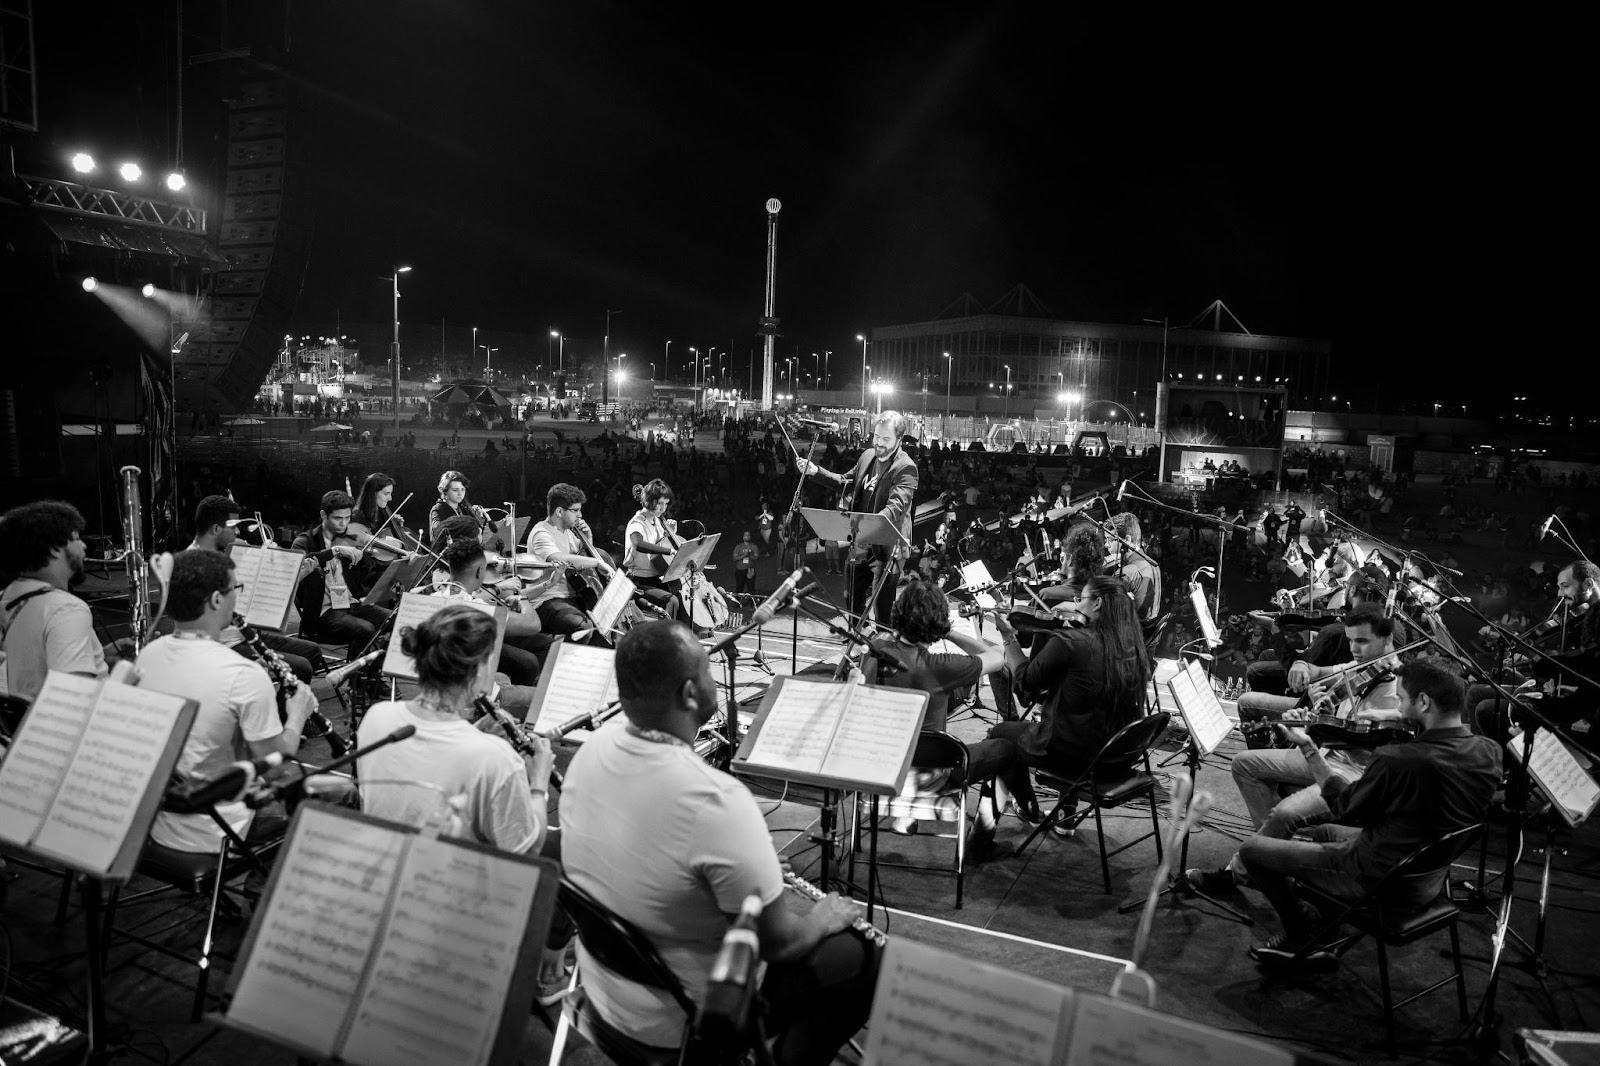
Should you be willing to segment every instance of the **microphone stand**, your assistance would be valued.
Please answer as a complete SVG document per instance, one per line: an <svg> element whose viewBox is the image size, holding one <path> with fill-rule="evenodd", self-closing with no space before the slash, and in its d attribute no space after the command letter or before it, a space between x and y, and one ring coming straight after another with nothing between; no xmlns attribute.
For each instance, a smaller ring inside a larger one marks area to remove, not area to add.
<svg viewBox="0 0 1600 1066"><path fill-rule="evenodd" d="M723 726L723 753L712 764L727 772L740 743L736 689L735 664L738 657L737 639L765 624L771 618L761 619L759 607L742 626L725 634L707 648L708 655L723 654L724 660L725 682L728 694ZM788 609L801 598L817 588L817 582L791 591L773 610L772 617Z"/></svg>
<svg viewBox="0 0 1600 1066"><path fill-rule="evenodd" d="M1221 618L1223 561L1228 537L1234 526L1230 520L1194 511L1182 509L1156 499L1142 490L1138 503L1152 505L1194 521L1208 522L1218 528L1219 538L1216 573L1216 594L1213 606L1214 618ZM1141 488L1135 483L1129 483L1134 488Z"/></svg>
<svg viewBox="0 0 1600 1066"><path fill-rule="evenodd" d="M370 744L356 749L321 766L304 768L298 778L275 781L264 781L244 797L247 806L257 809L281 798L287 806L291 806L306 798L305 783L313 776L333 771L352 764L360 758L390 744L410 738L416 731L414 726L404 726Z"/></svg>

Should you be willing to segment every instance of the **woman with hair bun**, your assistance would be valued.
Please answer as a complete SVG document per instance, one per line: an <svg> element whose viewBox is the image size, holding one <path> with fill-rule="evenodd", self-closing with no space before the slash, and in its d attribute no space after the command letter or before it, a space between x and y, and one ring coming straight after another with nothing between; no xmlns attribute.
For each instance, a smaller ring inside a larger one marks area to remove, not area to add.
<svg viewBox="0 0 1600 1066"><path fill-rule="evenodd" d="M546 837L548 790L554 758L548 740L534 735L535 752L520 756L505 738L474 728L475 698L489 694L494 684L491 663L497 642L494 618L466 604L449 604L418 625L402 630L402 649L415 660L420 691L411 700L377 702L365 714L357 733L358 746L367 746L405 725L417 730L409 739L382 747L357 760L364 812L411 825L422 825L446 800L463 797L446 833L515 853L537 852Z"/></svg>
<svg viewBox="0 0 1600 1066"><path fill-rule="evenodd" d="M668 618L677 619L681 602L660 578L678 547L674 534L677 523L664 518L674 493L664 480L656 478L645 484L634 484L633 495L640 508L627 524L625 533L626 553L624 559L625 573L634 583L640 595L666 612Z"/></svg>

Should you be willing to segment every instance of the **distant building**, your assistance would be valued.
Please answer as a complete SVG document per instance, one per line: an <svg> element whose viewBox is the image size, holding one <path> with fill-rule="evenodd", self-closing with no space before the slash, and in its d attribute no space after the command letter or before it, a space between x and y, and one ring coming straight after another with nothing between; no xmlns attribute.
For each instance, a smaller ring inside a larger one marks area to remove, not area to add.
<svg viewBox="0 0 1600 1066"><path fill-rule="evenodd" d="M872 328L867 356L871 378L909 386L926 378L930 391L944 391L948 351L955 393L1003 392L1009 364L1013 396L1055 405L1058 393L1074 393L1074 404L1112 401L1127 408L1139 422L1154 423L1157 384L1163 364L1163 327L1160 323L1131 325L1069 321L1055 317L1021 284L987 309L967 294L931 321ZM1332 345L1328 340L1250 334L1219 300L1190 324L1165 330L1165 363L1170 380L1285 385L1289 406L1317 410L1327 395Z"/></svg>

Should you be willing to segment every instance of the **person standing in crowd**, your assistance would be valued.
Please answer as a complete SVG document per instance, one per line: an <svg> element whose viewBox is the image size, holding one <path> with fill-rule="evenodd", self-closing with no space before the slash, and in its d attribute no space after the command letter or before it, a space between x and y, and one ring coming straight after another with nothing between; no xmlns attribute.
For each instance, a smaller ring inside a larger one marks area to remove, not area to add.
<svg viewBox="0 0 1600 1066"><path fill-rule="evenodd" d="M1301 532L1301 526L1305 518L1306 514L1297 502L1291 502L1284 513L1284 524L1285 540L1288 545L1298 543Z"/></svg>
<svg viewBox="0 0 1600 1066"><path fill-rule="evenodd" d="M30 702L37 696L49 669L103 679L108 673L102 646L95 631L90 606L67 589L83 574L86 547L81 537L86 523L76 508L62 501L41 500L19 506L0 516L0 574L11 576L0 597L0 650L4 651L10 694Z"/></svg>
<svg viewBox="0 0 1600 1066"><path fill-rule="evenodd" d="M1285 520L1276 512L1275 505L1269 504L1268 510L1262 519L1261 527L1265 536L1269 552L1275 552L1281 547L1278 536L1279 531Z"/></svg>
<svg viewBox="0 0 1600 1066"><path fill-rule="evenodd" d="M749 530L745 530L742 534L741 541L733 549L732 555L735 571L737 594L755 595L755 587L757 563L759 551Z"/></svg>

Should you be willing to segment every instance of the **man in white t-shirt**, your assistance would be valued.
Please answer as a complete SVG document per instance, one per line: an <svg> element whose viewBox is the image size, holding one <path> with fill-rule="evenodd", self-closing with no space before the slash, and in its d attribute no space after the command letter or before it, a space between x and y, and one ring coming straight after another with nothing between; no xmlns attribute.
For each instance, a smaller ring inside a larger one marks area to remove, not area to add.
<svg viewBox="0 0 1600 1066"><path fill-rule="evenodd" d="M530 604L536 608L544 632L574 639L581 632L592 629L593 624L587 612L593 605L594 591L578 584L581 575L592 574L602 585L610 580L613 569L606 561L587 553L579 534L592 545L592 532L581 514L588 496L580 489L568 483L557 483L547 491L547 518L531 527L526 541L528 551L541 563L553 564L544 582L538 588L525 591Z"/></svg>
<svg viewBox="0 0 1600 1066"><path fill-rule="evenodd" d="M17 575L0 594L0 647L4 652L9 694L31 702L37 695L50 669L103 679L108 670L88 605L67 590L84 569L85 546L81 538L86 523L75 507L62 501L42 500L16 507L0 518L0 570Z"/></svg>
<svg viewBox="0 0 1600 1066"><path fill-rule="evenodd" d="M572 882L643 931L681 980L691 999L700 1002L723 936L747 896L756 895L764 904L758 927L762 957L770 963L763 988L768 1033L777 1037L778 1062L823 1065L866 1022L879 961L875 947L848 928L859 913L855 904L832 894L808 907L785 891L779 862L757 803L742 783L696 757L690 743L717 708L716 690L705 651L682 624L663 621L636 625L618 643L615 664L624 717L612 721L584 744L571 763L562 795L563 864ZM588 955L579 941L580 961L588 997L605 1021L648 1046L677 1047L686 1018L670 996L619 977Z"/></svg>
<svg viewBox="0 0 1600 1066"><path fill-rule="evenodd" d="M305 700L289 701L286 721L279 721L275 688L264 667L225 647L219 638L234 614L239 587L230 557L208 549L189 549L175 555L166 608L177 625L173 633L148 643L135 662L139 686L195 700L200 705L177 765L178 774L203 780L217 777L238 760L265 758L274 753L291 758L299 748L305 719L315 703ZM179 851L218 852L224 835L209 814L176 814L160 812L151 828L151 841ZM271 835L252 821L253 811L242 802L217 804L216 811L237 834L256 840Z"/></svg>

